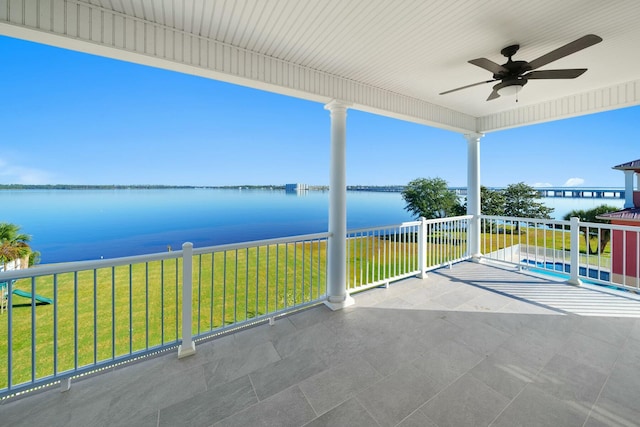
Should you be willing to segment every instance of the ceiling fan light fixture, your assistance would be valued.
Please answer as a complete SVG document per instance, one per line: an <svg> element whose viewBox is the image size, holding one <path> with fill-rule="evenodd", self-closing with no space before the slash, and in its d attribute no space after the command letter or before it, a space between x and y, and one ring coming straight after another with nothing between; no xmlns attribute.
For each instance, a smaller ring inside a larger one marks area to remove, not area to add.
<svg viewBox="0 0 640 427"><path fill-rule="evenodd" d="M526 81L517 80L519 81L515 81L501 84L501 87L497 88L497 91L500 96L516 96L526 82Z"/></svg>

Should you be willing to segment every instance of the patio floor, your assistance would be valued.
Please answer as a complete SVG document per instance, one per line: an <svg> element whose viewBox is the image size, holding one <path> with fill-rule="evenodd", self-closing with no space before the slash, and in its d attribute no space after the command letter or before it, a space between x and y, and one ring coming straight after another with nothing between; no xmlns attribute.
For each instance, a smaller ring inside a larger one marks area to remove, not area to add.
<svg viewBox="0 0 640 427"><path fill-rule="evenodd" d="M640 422L640 301L632 295L614 295L596 290L574 287L547 278L490 265L465 262L429 273L427 280L410 279L354 295L357 305L333 313L322 305L276 320L274 327L264 324L197 345L197 354L178 361L175 352L118 368L73 383L69 391L61 394L57 388L0 404L0 425L22 426L415 426L430 427L499 426L637 426Z"/></svg>

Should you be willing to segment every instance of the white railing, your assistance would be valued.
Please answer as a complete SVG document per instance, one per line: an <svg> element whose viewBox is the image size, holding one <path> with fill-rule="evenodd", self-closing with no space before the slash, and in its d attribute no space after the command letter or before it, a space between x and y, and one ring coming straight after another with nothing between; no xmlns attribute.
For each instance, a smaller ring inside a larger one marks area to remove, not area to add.
<svg viewBox="0 0 640 427"><path fill-rule="evenodd" d="M468 240L468 234L472 217L471 215L428 220L425 221L425 270L428 271L470 258Z"/></svg>
<svg viewBox="0 0 640 427"><path fill-rule="evenodd" d="M577 285L581 281L636 291L640 291L640 227L583 222L576 219L566 221L490 216L481 216L481 228L482 232L481 249L485 259L513 264L521 267L547 271L563 276L569 276L569 281Z"/></svg>
<svg viewBox="0 0 640 427"><path fill-rule="evenodd" d="M469 258L467 240L467 232L471 216L456 217L408 222L392 226L359 229L348 232L347 239L347 289L351 292L355 292L417 275L423 276L430 270Z"/></svg>
<svg viewBox="0 0 640 427"><path fill-rule="evenodd" d="M584 246L584 255L581 249L579 278L601 284L638 292L640 288L640 227L581 222L579 222L581 246Z"/></svg>
<svg viewBox="0 0 640 427"><path fill-rule="evenodd" d="M564 221L528 218L519 218L499 216L483 216L480 221L481 229L481 251L485 259L555 271L557 265L570 264L570 252L571 246L569 221Z"/></svg>
<svg viewBox="0 0 640 427"><path fill-rule="evenodd" d="M347 233L347 289L352 292L386 284L392 281L416 275L419 271L418 251L421 222L415 221L393 226L357 229Z"/></svg>
<svg viewBox="0 0 640 427"><path fill-rule="evenodd" d="M191 354L195 340L255 322L261 321L324 299L326 292L326 244L328 233L194 249L190 243L183 245L183 250L142 256L48 265L0 273L0 284L4 284L6 312L0 318L0 398L59 381L68 388L70 378L126 361L180 346L179 356Z"/></svg>
<svg viewBox="0 0 640 427"><path fill-rule="evenodd" d="M275 316L321 300L326 296L326 253L328 232L309 235L219 246L193 250L194 289L194 316L196 328L194 335L201 338L213 334L218 334L229 328L236 328L244 323Z"/></svg>

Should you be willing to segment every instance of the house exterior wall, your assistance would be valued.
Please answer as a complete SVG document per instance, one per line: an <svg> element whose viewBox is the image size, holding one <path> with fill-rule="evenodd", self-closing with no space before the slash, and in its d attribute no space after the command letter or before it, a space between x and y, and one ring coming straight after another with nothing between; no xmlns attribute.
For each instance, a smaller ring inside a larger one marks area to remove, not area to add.
<svg viewBox="0 0 640 427"><path fill-rule="evenodd" d="M635 286L640 279L640 272L638 266L638 249L640 245L640 234L636 232L617 230L612 230L611 242L612 242L611 250L612 264L612 282ZM611 223L615 225L634 226L638 226L638 222L626 221L614 221Z"/></svg>

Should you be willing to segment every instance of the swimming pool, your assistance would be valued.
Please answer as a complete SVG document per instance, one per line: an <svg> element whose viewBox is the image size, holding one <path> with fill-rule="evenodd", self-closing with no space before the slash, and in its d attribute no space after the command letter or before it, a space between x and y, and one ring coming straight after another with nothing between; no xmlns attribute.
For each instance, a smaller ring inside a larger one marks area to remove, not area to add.
<svg viewBox="0 0 640 427"><path fill-rule="evenodd" d="M543 262L527 259L522 259L522 263L529 265L532 265L541 269L558 271L570 274L570 264L559 262L548 262L550 261ZM610 272L593 268L579 267L579 275L583 277L587 277L609 282L610 280Z"/></svg>

